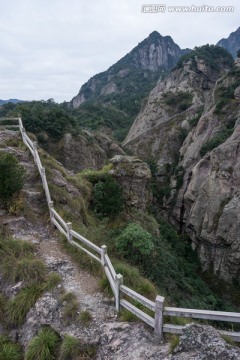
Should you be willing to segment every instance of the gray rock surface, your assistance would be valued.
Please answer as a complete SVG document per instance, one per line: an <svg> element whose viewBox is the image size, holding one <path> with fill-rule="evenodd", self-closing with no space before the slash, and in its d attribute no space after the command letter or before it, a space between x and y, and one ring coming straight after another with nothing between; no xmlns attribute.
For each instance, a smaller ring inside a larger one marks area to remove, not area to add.
<svg viewBox="0 0 240 360"><path fill-rule="evenodd" d="M99 343L100 349L96 360L124 360L122 359L131 360L143 360L148 359L155 360L165 360L169 359L168 352L169 345L166 343L158 343L151 333L141 324L117 323L108 323L101 326L100 331L103 334L100 336Z"/></svg>
<svg viewBox="0 0 240 360"><path fill-rule="evenodd" d="M220 335L213 327L195 324L189 324L183 329L183 333L180 339L179 345L175 349L171 358L171 360L238 360L240 357L240 350L239 348L228 345Z"/></svg>
<svg viewBox="0 0 240 360"><path fill-rule="evenodd" d="M113 158L109 161L113 166L110 172L114 177L123 189L123 193L124 201L127 206L132 207L144 211L150 203L152 199L152 193L149 184L151 177L151 172L149 166L145 163L138 159L134 157L128 156L118 155Z"/></svg>
<svg viewBox="0 0 240 360"><path fill-rule="evenodd" d="M159 187L167 186L171 195L163 200L162 209L166 218L181 231L187 232L192 240L193 247L197 249L203 270L213 269L214 273L223 279L229 281L240 276L239 205L239 176L240 110L238 78L233 72L228 73L227 67L219 62L218 71L208 67L202 59L196 58L196 63L193 68L192 60L185 61L181 67L171 72L164 81L158 83L151 93L145 105L133 124L127 137L124 142L124 146L142 159L153 159L157 162ZM168 101L170 92L176 96L181 93L186 95L189 91L192 95L192 102L189 108L183 111L179 111L177 102L173 97L171 106ZM219 104L220 96L225 88L230 90L233 86L234 99ZM177 189L177 176L175 172L177 167L182 169L183 183ZM211 145L215 140L216 144L214 150L210 146L205 155L202 151L203 146Z"/></svg>

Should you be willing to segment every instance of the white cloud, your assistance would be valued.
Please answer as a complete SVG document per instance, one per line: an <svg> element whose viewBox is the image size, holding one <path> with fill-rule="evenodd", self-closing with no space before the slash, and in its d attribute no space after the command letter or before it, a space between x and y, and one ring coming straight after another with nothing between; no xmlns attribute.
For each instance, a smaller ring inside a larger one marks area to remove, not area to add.
<svg viewBox="0 0 240 360"><path fill-rule="evenodd" d="M53 98L57 101L69 100L76 95L82 84L95 74L106 69L118 60L145 38L153 31L157 30L163 35L170 35L177 44L182 48L209 43L215 43L223 37L226 37L239 26L239 15L240 5L238 0L231 0L208 0L208 5L220 6L232 5L236 7L234 13L181 13L147 14L141 13L141 6L146 1L134 0L100 0L85 1L79 0L1 0L0 13L0 98L4 99L16 97L22 99L44 99ZM155 3L173 5L203 5L204 1L196 0L191 1L177 0L163 0Z"/></svg>

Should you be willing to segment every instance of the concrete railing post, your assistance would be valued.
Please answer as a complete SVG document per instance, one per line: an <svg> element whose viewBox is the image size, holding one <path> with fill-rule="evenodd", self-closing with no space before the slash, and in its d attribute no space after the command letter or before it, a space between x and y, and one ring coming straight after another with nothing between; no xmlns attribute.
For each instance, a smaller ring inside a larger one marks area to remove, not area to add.
<svg viewBox="0 0 240 360"><path fill-rule="evenodd" d="M34 160L36 164L37 160L36 162L37 152L37 142L33 142L33 146L34 156Z"/></svg>
<svg viewBox="0 0 240 360"><path fill-rule="evenodd" d="M53 221L54 216L52 212L53 206L53 202L52 201L48 203L50 215L50 219L52 227L55 228L55 224L54 226L52 219Z"/></svg>
<svg viewBox="0 0 240 360"><path fill-rule="evenodd" d="M41 177L43 178L47 177L46 176L45 168L43 166L41 169Z"/></svg>
<svg viewBox="0 0 240 360"><path fill-rule="evenodd" d="M23 141L26 145L26 139L25 141L26 137L26 131L24 127L22 129L22 135Z"/></svg>
<svg viewBox="0 0 240 360"><path fill-rule="evenodd" d="M105 256L107 253L107 247L106 245L102 245L101 248L101 262L102 266L105 266Z"/></svg>
<svg viewBox="0 0 240 360"><path fill-rule="evenodd" d="M67 224L67 235L68 241L71 241L72 240L72 236L71 232L72 228L72 224L73 223L69 222Z"/></svg>
<svg viewBox="0 0 240 360"><path fill-rule="evenodd" d="M161 340L163 336L163 314L164 302L165 298L161 296L158 295L156 298L155 303L155 317L154 332L155 336L159 338Z"/></svg>
<svg viewBox="0 0 240 360"><path fill-rule="evenodd" d="M120 310L120 304L121 296L120 287L123 283L123 276L121 274L117 274L115 278L115 286L116 292L115 303L116 311L119 312Z"/></svg>

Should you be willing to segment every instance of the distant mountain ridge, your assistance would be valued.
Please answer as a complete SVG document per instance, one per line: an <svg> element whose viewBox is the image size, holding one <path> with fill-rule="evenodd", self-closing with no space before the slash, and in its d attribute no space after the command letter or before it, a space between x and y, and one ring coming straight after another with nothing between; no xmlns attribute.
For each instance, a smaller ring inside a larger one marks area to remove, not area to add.
<svg viewBox="0 0 240 360"><path fill-rule="evenodd" d="M237 54L237 52L240 48L240 26L236 31L231 33L228 38L224 38L220 40L217 44L217 45L222 47L229 51L234 58L236 58Z"/></svg>
<svg viewBox="0 0 240 360"><path fill-rule="evenodd" d="M80 89L79 94L72 99L72 104L75 109L83 103L87 101L95 100L114 93L123 93L124 89L122 88L123 82L121 79L130 79L132 91L138 90L139 85L137 80L131 76L134 71L138 76L142 75L145 79L145 83L153 81L155 82L161 73L170 70L185 51L181 50L179 46L174 42L170 36L162 36L156 31L154 31L131 51L107 70L92 77Z"/></svg>
<svg viewBox="0 0 240 360"><path fill-rule="evenodd" d="M17 104L15 103L23 102L23 100L15 99L1 100L0 98L0 106L8 103L12 103Z"/></svg>
<svg viewBox="0 0 240 360"><path fill-rule="evenodd" d="M162 36L156 31L154 31L127 54L107 70L92 77L82 86L77 96L72 99L71 104L75 109L79 109L79 120L81 125L92 129L96 129L100 127L113 129L117 126L119 131L127 131L135 118L141 109L142 100L146 98L159 79L162 79L177 62L182 55L189 51L188 49L182 51L170 36ZM105 115L106 111L111 113L111 122Z"/></svg>

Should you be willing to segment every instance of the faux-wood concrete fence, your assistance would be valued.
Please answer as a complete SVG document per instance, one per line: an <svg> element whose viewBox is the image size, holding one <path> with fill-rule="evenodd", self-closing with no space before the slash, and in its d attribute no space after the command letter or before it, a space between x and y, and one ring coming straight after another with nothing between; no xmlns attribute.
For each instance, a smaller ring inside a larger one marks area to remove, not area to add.
<svg viewBox="0 0 240 360"><path fill-rule="evenodd" d="M171 324L164 323L164 316L179 317L187 317L195 319L199 319L221 321L240 323L240 313L203 310L181 308L167 307L164 306L164 297L158 295L154 302L139 294L123 284L123 278L121 274L117 274L107 253L107 248L104 244L100 247L94 244L72 229L72 224L64 221L54 208L49 190L44 167L42 165L37 148L37 143L32 141L27 135L22 123L21 117L17 118L4 118L0 119L1 124L0 128L15 128L20 129L23 141L33 156L41 177L43 186L48 204L50 215L50 220L55 226L67 239L70 244L78 248L86 253L101 264L104 270L109 282L115 298L115 308L118 313L121 307L125 308L142 320L154 329L154 334L161 339L164 332L168 333L181 334L183 326ZM123 297L124 295L136 301L140 304L152 311L153 316L148 315L145 311L138 308ZM240 332L220 331L220 333L230 336L235 341L240 342ZM82 246L73 239L77 239L83 246Z"/></svg>

